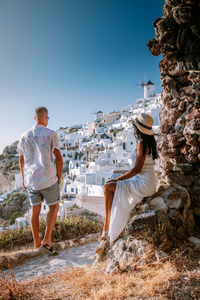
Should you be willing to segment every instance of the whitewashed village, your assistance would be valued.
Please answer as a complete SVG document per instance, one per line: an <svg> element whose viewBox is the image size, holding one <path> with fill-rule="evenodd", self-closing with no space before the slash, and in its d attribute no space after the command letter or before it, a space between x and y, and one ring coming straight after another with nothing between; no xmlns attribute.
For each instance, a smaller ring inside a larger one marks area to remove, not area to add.
<svg viewBox="0 0 200 300"><path fill-rule="evenodd" d="M161 95L156 93L154 84L149 80L146 84L142 84L144 91L144 97L136 100L136 104L131 104L121 110L108 113L100 111L95 112L93 120L84 125L76 125L65 128L61 128L57 130L63 161L64 171L61 186L61 200L58 215L58 219L66 218L67 216L81 213L82 210L87 209L104 217L104 209L103 188L106 181L119 175L129 170L133 165L136 146L136 141L133 130L132 121L138 113L144 112L152 115L154 119L154 128L155 135L158 131L159 121L159 113L161 105ZM29 209L22 217L16 218L15 223L11 228L21 228L30 224L31 213ZM0 203L6 201L8 194L21 188L22 184L21 176L19 172L15 174L15 186L12 191L8 191L0 196ZM41 213L41 218L45 218L49 208L43 202Z"/></svg>

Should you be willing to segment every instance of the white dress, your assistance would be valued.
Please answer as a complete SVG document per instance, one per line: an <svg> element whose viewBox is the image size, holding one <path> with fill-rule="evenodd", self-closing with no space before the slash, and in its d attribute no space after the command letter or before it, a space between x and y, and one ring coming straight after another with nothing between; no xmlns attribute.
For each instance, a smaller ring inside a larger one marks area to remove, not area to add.
<svg viewBox="0 0 200 300"><path fill-rule="evenodd" d="M110 242L112 243L119 235L127 224L129 214L134 207L138 203L145 197L150 196L155 192L156 188L156 179L154 167L155 167L155 160L152 159L152 155L147 155L142 169L140 173L133 177L132 178L117 182L116 189L114 195L111 212L109 231Z"/></svg>

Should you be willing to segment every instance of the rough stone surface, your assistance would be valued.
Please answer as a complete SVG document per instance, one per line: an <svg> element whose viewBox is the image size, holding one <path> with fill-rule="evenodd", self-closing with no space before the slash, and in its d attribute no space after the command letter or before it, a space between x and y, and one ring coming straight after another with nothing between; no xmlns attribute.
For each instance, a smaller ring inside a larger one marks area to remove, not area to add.
<svg viewBox="0 0 200 300"><path fill-rule="evenodd" d="M134 238L146 238L150 242L158 245L159 244L167 240L180 239L186 238L193 232L194 222L194 218L192 218L191 209L191 199L189 194L186 188L177 184L176 186L172 186L160 187L160 189L157 193L150 197L144 199L143 202L146 203L145 210L143 209L141 214L141 206L144 207L145 206L139 203L135 208L132 213L133 216L126 227L125 232L127 237L130 236Z"/></svg>
<svg viewBox="0 0 200 300"><path fill-rule="evenodd" d="M157 217L155 210L144 213L135 215L131 220L126 227L125 232L127 236L131 236L139 238L145 235L145 236L150 237L153 233L155 226L156 226L157 218Z"/></svg>
<svg viewBox="0 0 200 300"><path fill-rule="evenodd" d="M189 0L185 1L179 0L165 0L162 17L155 20L153 25L155 29L155 38L151 39L148 44L149 49L153 55L157 55L162 54L163 58L160 62L159 66L161 74L162 97L163 101L160 116L160 123L159 138L160 142L159 149L160 154L158 175L161 182L168 184L172 186L177 184L185 187L190 195L191 201L190 209L187 210L189 215L193 215L194 223L194 231L200 232L200 219L196 212L196 208L198 204L197 198L200 198L200 189L197 190L195 182L198 180L200 173L200 54L200 17L200 8L199 1L195 0ZM173 207L169 205L170 209L177 209L181 201L177 199L176 204L173 200Z"/></svg>
<svg viewBox="0 0 200 300"><path fill-rule="evenodd" d="M130 236L127 240L127 238L119 239L110 250L110 251L107 252L106 257L108 261L108 265L106 271L108 273L112 274L119 271L126 271L130 268L134 268L134 264L138 263L142 265L144 261L142 258L146 255L147 252L151 251L152 248L153 250L153 245L146 240L145 238L137 239L131 239Z"/></svg>
<svg viewBox="0 0 200 300"><path fill-rule="evenodd" d="M189 238L189 241L199 247L200 247L200 239L192 236L192 237Z"/></svg>
<svg viewBox="0 0 200 300"><path fill-rule="evenodd" d="M164 258L168 257L168 253L167 255L164 251L160 250L156 250L155 252L155 256L158 262L159 261L160 261Z"/></svg>
<svg viewBox="0 0 200 300"><path fill-rule="evenodd" d="M119 238L109 249L108 245L104 241L100 243L100 253L97 253L98 261L103 258L108 260L108 264L107 273L113 273L119 271L126 271L128 267L134 268L136 263L141 262L141 264L145 261L144 257L151 251L162 244L169 244L177 241L178 240L185 240L192 235L195 226L195 222L191 207L191 199L187 188L180 185L168 185L160 187L156 194L150 197L144 198L142 202L138 203L130 215L129 221L124 231L123 238ZM165 252L159 250L154 252L155 259L158 261L163 261L169 257ZM196 210L196 214L200 215L200 208ZM105 247L101 247L103 242Z"/></svg>
<svg viewBox="0 0 200 300"><path fill-rule="evenodd" d="M161 197L156 197L152 199L150 205L151 203L151 207L156 210L167 211L167 206L164 199Z"/></svg>

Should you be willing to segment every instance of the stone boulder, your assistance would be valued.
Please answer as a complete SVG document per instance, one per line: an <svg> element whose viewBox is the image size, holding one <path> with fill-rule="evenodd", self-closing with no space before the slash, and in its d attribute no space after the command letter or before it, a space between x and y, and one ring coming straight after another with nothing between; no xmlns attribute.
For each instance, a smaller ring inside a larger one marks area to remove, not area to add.
<svg viewBox="0 0 200 300"><path fill-rule="evenodd" d="M162 245L169 245L178 241L187 239L193 232L195 224L193 217L193 213L191 205L191 200L188 191L185 187L176 184L172 186L160 186L160 187L157 193L150 197L144 198L142 202L137 205L130 214L128 223L124 231L120 237L109 249L106 244L99 258L102 257L108 261L107 272L110 273L118 272L119 270L124 271L137 265L146 264L147 260L143 258L153 252L154 258L159 261L169 256L165 252L157 249Z"/></svg>
<svg viewBox="0 0 200 300"><path fill-rule="evenodd" d="M144 237L152 243L157 245L168 240L182 239L186 238L193 232L194 226L194 221L192 217L191 201L190 196L186 188L180 185L173 185L175 186L161 187L157 193L150 197L144 199L142 203L137 205L131 214L133 214L125 230L126 237L139 238L144 238Z"/></svg>

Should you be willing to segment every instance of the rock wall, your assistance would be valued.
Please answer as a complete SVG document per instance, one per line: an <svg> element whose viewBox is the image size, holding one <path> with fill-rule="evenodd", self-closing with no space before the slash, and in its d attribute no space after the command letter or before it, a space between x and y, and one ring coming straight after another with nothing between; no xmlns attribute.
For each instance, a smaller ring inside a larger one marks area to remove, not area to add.
<svg viewBox="0 0 200 300"><path fill-rule="evenodd" d="M160 154L159 164L160 168L159 173L161 182L173 186L177 184L187 189L191 198L191 210L192 210L194 230L199 231L200 217L200 118L200 4L199 0L166 0L163 10L164 16L155 20L153 25L155 29L155 37L148 42L148 47L153 55L157 55L162 54L163 58L160 62L159 67L161 73L162 97L163 103L160 114L159 148Z"/></svg>

